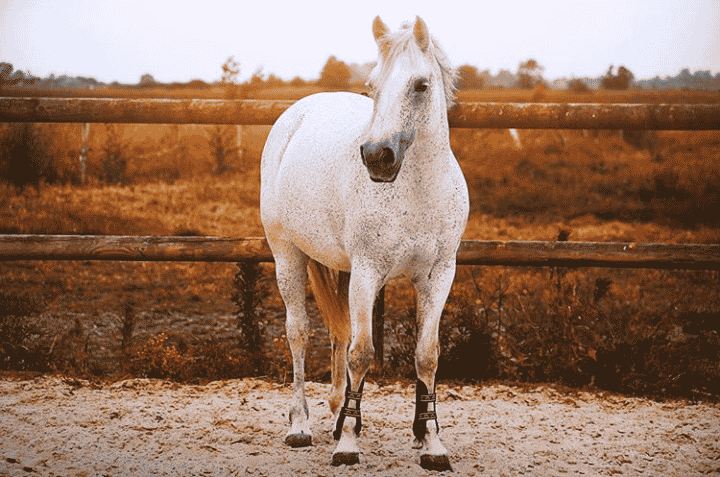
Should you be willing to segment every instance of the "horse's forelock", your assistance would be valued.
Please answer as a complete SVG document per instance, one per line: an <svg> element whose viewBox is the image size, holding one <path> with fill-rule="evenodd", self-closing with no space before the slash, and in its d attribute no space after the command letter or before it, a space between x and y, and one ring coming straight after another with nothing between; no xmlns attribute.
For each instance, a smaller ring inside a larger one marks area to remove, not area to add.
<svg viewBox="0 0 720 477"><path fill-rule="evenodd" d="M371 72L370 82L377 93L389 76L395 59L402 53L409 49L417 54L422 54L421 50L416 43L412 24L405 22L398 31L386 33L378 42L380 57L380 64ZM454 104L456 72L451 65L447 56L434 37L430 36L428 52L436 61L440 69L445 92L447 107L449 108Z"/></svg>

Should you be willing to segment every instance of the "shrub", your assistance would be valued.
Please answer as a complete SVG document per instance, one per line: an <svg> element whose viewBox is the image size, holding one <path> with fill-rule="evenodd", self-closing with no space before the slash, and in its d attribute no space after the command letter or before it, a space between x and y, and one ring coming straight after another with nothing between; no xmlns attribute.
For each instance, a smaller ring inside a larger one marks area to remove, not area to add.
<svg viewBox="0 0 720 477"><path fill-rule="evenodd" d="M8 369L24 371L45 371L51 368L50 364L52 348L42 341L42 333L33 321L32 317L44 311L46 307L45 301L36 294L22 292L18 293L8 292L0 292L0 369Z"/></svg>
<svg viewBox="0 0 720 477"><path fill-rule="evenodd" d="M182 338L169 336L165 333L161 333L156 336L148 339L143 345L137 347L132 356L128 356L124 372L136 376L159 379L167 379L179 382L186 382L199 379L208 380L231 379L254 375L256 371L251 362L237 346L235 342L224 343L214 338L205 338L189 343Z"/></svg>
<svg viewBox="0 0 720 477"><path fill-rule="evenodd" d="M217 125L211 131L209 141L209 147L213 154L215 159L215 166L212 174L219 175L228 172L233 171L233 165L228 162L238 162L237 160L241 154L240 150L237 146L237 128L234 126L225 126Z"/></svg>
<svg viewBox="0 0 720 477"><path fill-rule="evenodd" d="M42 311L45 305L32 294L16 294L0 292L0 369L9 370L44 370L47 366L47 354L45 350L36 346L32 339L37 332L35 326L29 321L29 315Z"/></svg>
<svg viewBox="0 0 720 477"><path fill-rule="evenodd" d="M487 315L478 314L470 300L451 296L443 314L439 335L441 350L437 374L439 379L466 379L479 380L495 378L498 374L496 350L493 346L491 335L488 329Z"/></svg>
<svg viewBox="0 0 720 477"><path fill-rule="evenodd" d="M252 369L252 374L256 375L265 374L268 370L268 360L266 350L266 341L259 326L258 306L263 302L269 293L269 286L268 279L259 263L251 262L238 262L237 271L234 277L234 285L235 291L231 298L237 309L236 315L239 332L239 345Z"/></svg>
<svg viewBox="0 0 720 477"><path fill-rule="evenodd" d="M209 338L196 343L192 348L194 373L193 377L213 380L239 378L252 375L255 371L250 362L245 357L241 351L232 343L224 344L214 338Z"/></svg>
<svg viewBox="0 0 720 477"><path fill-rule="evenodd" d="M403 377L415 377L415 355L417 330L416 321L416 312L414 307L406 309L397 315L390 323L394 340L389 346L387 370L393 370L385 373Z"/></svg>
<svg viewBox="0 0 720 477"><path fill-rule="evenodd" d="M487 325L487 318L483 321L478 319L478 314L467 291L454 286L446 304L441 319L439 332L440 354L437 373L438 379L468 379L479 380L497 377L497 360ZM416 377L415 356L417 340L417 322L415 306L401 311L390 323L394 340L389 349L389 367L393 374L404 377Z"/></svg>
<svg viewBox="0 0 720 477"><path fill-rule="evenodd" d="M0 142L0 176L8 183L20 188L25 188L29 186L37 186L42 182L55 182L58 178L58 174L54 166L53 159L49 152L47 146L32 123L13 123L5 130Z"/></svg>
<svg viewBox="0 0 720 477"><path fill-rule="evenodd" d="M121 352L122 366L127 368L128 364L127 360L131 357L133 344L133 337L137 320L137 316L132 302L126 301L123 306L123 311L119 323L121 334Z"/></svg>
<svg viewBox="0 0 720 477"><path fill-rule="evenodd" d="M124 156L124 152L127 148L127 144L123 140L123 128L117 124L105 124L105 131L107 139L103 149L105 155L102 161L102 173L101 180L108 184L126 184L130 181L126 173L128 159Z"/></svg>
<svg viewBox="0 0 720 477"><path fill-rule="evenodd" d="M670 334L655 340L652 347L644 358L647 362L646 373L655 386L654 392L669 393L687 396L696 393L720 396L720 370L717 365L720 361L720 339L716 331L702 331L697 335L688 335L681 330L674 335ZM717 314L714 319L720 318Z"/></svg>
<svg viewBox="0 0 720 477"><path fill-rule="evenodd" d="M107 184L125 184L129 182L129 179L126 174L127 159L120 156L117 152L113 152L106 155L102 163L102 180Z"/></svg>
<svg viewBox="0 0 720 477"><path fill-rule="evenodd" d="M720 216L717 212L720 208L720 176L716 171L698 170L695 177L684 180L674 171L668 167L648 175L638 189L636 193L655 221L690 228L705 225L713 227L720 227Z"/></svg>
<svg viewBox="0 0 720 477"><path fill-rule="evenodd" d="M49 364L53 370L68 374L83 375L87 374L88 369L89 355L88 351L89 343L89 339L84 326L79 317L76 316L73 327L63 334L55 337L51 346L48 352Z"/></svg>
<svg viewBox="0 0 720 477"><path fill-rule="evenodd" d="M169 379L177 381L186 381L192 376L191 359L181 353L176 346L168 343L168 337L166 333L161 333L155 337L148 340L145 345L140 348L132 368L133 374L138 374L150 378Z"/></svg>

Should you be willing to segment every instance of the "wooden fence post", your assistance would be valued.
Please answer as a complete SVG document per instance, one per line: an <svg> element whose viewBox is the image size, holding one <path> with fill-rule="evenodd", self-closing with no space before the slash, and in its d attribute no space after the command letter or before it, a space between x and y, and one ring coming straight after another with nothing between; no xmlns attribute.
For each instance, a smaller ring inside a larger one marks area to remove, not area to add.
<svg viewBox="0 0 720 477"><path fill-rule="evenodd" d="M86 167L87 155L89 151L87 144L89 133L90 123L83 123L81 126L81 137L82 143L80 149L79 159L80 165L80 182L83 187L86 183Z"/></svg>
<svg viewBox="0 0 720 477"><path fill-rule="evenodd" d="M374 359L375 360L374 365L376 376L382 378L384 375L384 350L385 296L385 287L383 286L379 291L374 304L372 320L373 344L375 352Z"/></svg>

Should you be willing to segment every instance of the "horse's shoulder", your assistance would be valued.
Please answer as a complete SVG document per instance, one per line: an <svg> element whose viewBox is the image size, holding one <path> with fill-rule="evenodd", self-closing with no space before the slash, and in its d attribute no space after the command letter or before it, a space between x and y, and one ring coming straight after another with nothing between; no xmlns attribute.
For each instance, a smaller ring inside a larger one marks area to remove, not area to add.
<svg viewBox="0 0 720 477"><path fill-rule="evenodd" d="M316 144L320 141L329 141L323 147L332 145L339 146L346 143L359 135L364 125L369 119L372 113L373 103L371 99L355 93L333 92L326 92L312 95L304 98L295 104L296 109L294 113L298 120L298 127L296 131L304 142ZM306 141L305 136L313 137L312 141Z"/></svg>
<svg viewBox="0 0 720 477"><path fill-rule="evenodd" d="M306 97L295 103L301 107L308 113L315 111L320 112L330 110L343 111L348 109L353 110L371 110L373 102L370 98L359 94L347 92L321 92Z"/></svg>
<svg viewBox="0 0 720 477"><path fill-rule="evenodd" d="M372 103L372 99L367 96L361 94L350 92L339 91L337 92L321 92L310 95L302 99L301 101L314 102L347 102L362 103L364 104L369 102Z"/></svg>

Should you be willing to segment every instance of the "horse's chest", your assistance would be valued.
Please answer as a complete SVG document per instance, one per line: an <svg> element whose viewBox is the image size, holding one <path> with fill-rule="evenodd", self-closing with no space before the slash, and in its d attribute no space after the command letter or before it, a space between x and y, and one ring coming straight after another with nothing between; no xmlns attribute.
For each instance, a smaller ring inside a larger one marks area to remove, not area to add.
<svg viewBox="0 0 720 477"><path fill-rule="evenodd" d="M446 243L452 240L448 235L448 221L429 210L416 211L410 210L398 210L390 211L382 208L372 213L362 213L347 219L346 241L348 250L353 255L359 255L374 261L385 261L397 264L404 263L403 268L426 263L434 263L444 248Z"/></svg>

